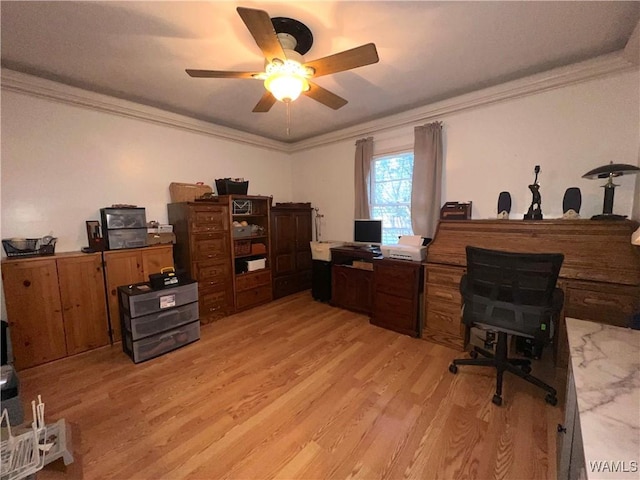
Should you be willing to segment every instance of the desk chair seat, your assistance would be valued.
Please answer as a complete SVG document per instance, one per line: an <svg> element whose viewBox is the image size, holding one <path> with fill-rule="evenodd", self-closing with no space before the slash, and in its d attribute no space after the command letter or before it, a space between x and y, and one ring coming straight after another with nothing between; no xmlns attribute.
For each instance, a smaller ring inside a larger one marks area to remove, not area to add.
<svg viewBox="0 0 640 480"><path fill-rule="evenodd" d="M467 272L461 279L460 289L463 299L462 320L468 327L477 326L497 333L498 338L494 354L475 346L470 359L457 359L448 367L451 373L457 373L459 365L491 366L497 369L496 391L492 403L502 405L503 372L509 372L547 391L545 400L552 405L557 405L557 392L553 387L530 375L531 367L529 359L510 359L507 355L507 339L510 334L533 339L538 343L548 342L553 325L562 308L564 296L562 290L556 287L559 272L564 258L562 254L540 254L503 252L467 246L466 250L467 258ZM477 358L479 354L486 358Z"/></svg>

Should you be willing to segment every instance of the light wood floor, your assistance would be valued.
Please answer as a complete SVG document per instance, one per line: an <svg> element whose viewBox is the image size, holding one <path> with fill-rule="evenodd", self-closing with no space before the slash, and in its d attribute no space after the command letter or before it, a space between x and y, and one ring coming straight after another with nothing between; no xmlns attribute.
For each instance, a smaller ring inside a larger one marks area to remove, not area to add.
<svg viewBox="0 0 640 480"><path fill-rule="evenodd" d="M122 352L119 344L21 372L22 396L25 406L36 394L42 394L48 422L64 417L72 428L75 463L66 468L58 461L39 473L38 479L212 479L331 478L404 479L555 479L555 428L561 417L561 408L546 405L543 392L513 376L505 377L503 407L493 406L494 372L487 368L461 367L457 376L448 372L448 363L462 353L370 325L367 317L313 301L307 291L202 327L200 341L158 358L135 366Z"/></svg>

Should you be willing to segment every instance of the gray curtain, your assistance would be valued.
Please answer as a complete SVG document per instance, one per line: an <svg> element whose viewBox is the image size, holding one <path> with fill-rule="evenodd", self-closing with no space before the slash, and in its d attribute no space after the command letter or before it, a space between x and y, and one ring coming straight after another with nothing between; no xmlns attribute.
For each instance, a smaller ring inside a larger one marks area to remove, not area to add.
<svg viewBox="0 0 640 480"><path fill-rule="evenodd" d="M369 192L369 180L372 158L373 160L373 136L368 138L362 139L356 141L355 161L355 204L354 219L370 219Z"/></svg>
<svg viewBox="0 0 640 480"><path fill-rule="evenodd" d="M433 239L437 227L441 206L443 166L442 122L435 122L421 126L415 127L414 161L412 181L411 212L412 226L414 234Z"/></svg>

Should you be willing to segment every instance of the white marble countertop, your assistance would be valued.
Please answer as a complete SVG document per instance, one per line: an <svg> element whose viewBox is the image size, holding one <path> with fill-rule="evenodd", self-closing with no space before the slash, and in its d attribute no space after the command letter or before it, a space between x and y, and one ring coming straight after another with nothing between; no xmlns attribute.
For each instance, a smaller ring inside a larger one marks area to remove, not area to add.
<svg viewBox="0 0 640 480"><path fill-rule="evenodd" d="M572 369L574 377L587 474L589 479L640 479L640 331L600 324L567 317L566 321Z"/></svg>

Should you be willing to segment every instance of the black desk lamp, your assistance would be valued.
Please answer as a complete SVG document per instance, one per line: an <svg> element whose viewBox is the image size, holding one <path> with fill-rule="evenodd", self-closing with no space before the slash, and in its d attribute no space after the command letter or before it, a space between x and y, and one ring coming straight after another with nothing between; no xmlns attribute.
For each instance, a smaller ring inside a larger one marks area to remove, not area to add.
<svg viewBox="0 0 640 480"><path fill-rule="evenodd" d="M612 214L613 206L615 187L619 185L613 183L613 178L627 174L635 174L640 171L639 167L627 164L615 164L611 161L610 164L596 168L586 173L582 178L595 179L608 179L607 183L603 185L604 191L604 197L603 214L591 216L592 220L624 220L627 216Z"/></svg>

